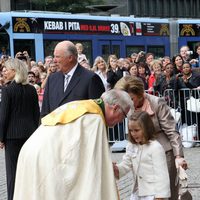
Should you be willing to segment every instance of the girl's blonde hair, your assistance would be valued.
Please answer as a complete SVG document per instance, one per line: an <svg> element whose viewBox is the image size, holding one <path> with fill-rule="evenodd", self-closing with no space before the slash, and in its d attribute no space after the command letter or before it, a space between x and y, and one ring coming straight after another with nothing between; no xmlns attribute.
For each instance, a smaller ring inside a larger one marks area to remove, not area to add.
<svg viewBox="0 0 200 200"><path fill-rule="evenodd" d="M107 61L108 69L111 69L112 68L110 64L110 60L113 59L117 61L118 59L116 55L112 54L111 56L110 54Z"/></svg>
<svg viewBox="0 0 200 200"><path fill-rule="evenodd" d="M151 140L155 139L155 128L152 120L150 116L147 112L143 111L139 112L135 112L129 117L129 121L128 126L130 126L130 122L134 121L138 123L142 130L144 135L144 143L147 144L149 143L149 140ZM135 144L136 142L133 138L129 130L128 135L128 137L130 142Z"/></svg>
<svg viewBox="0 0 200 200"><path fill-rule="evenodd" d="M83 50L84 49L82 44L81 43L77 43L75 44L76 48L79 48Z"/></svg>

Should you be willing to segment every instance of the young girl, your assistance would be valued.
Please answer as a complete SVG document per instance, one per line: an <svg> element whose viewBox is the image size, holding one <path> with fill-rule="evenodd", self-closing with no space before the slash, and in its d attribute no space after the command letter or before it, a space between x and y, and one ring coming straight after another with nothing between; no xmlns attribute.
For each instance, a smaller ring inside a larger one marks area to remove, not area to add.
<svg viewBox="0 0 200 200"><path fill-rule="evenodd" d="M79 63L83 61L84 60L86 60L88 63L88 61L85 54L83 54L84 47L83 46L81 43L76 43L76 46L75 44L78 54L78 61Z"/></svg>
<svg viewBox="0 0 200 200"><path fill-rule="evenodd" d="M138 68L136 64L134 63L130 65L128 69L130 75L133 76L138 76Z"/></svg>
<svg viewBox="0 0 200 200"><path fill-rule="evenodd" d="M131 170L133 171L134 178L133 189L130 200L167 200L170 196L170 189L169 176L167 167L166 158L163 147L154 139L154 126L152 121L150 117L147 112L141 111L143 112L136 112L130 117L128 125L129 129L129 142L126 148L126 153L123 158L122 162L118 164L114 163L113 164L114 171L116 178L120 178Z"/></svg>

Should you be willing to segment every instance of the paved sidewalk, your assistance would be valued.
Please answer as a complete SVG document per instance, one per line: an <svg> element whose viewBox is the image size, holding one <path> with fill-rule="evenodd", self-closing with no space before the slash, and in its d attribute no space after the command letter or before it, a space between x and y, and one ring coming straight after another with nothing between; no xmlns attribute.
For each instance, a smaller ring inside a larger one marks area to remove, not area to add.
<svg viewBox="0 0 200 200"><path fill-rule="evenodd" d="M8 199L5 197L7 197L6 182L5 167L4 151L0 149L0 200L4 200Z"/></svg>
<svg viewBox="0 0 200 200"><path fill-rule="evenodd" d="M186 160L187 160L189 165L189 169L187 171L188 177L189 189L191 192L193 196L193 200L200 200L200 151L200 147L194 147L196 148L184 149L185 155ZM129 200L131 192L132 186L132 175L133 174L129 173L117 182L119 190L121 200ZM7 200L6 185L5 170L4 155L4 151L0 150L0 200ZM116 162L121 160L124 153L112 153L112 157L113 161L117 161Z"/></svg>

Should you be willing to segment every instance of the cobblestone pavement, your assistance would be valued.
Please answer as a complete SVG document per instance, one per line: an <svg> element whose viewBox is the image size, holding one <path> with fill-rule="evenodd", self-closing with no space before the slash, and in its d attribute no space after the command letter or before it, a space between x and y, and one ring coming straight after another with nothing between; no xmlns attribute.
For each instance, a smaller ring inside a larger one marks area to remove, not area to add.
<svg viewBox="0 0 200 200"><path fill-rule="evenodd" d="M193 200L200 200L200 151L200 147L194 147L196 148L184 149L185 157L189 165L189 169L187 171L188 177L189 189L191 192L193 196ZM132 186L132 175L133 174L129 173L117 182L119 190L121 200L129 200L131 192ZM6 185L5 168L4 155L4 151L0 150L0 200L7 200ZM121 160L124 153L112 153L112 160L117 162Z"/></svg>
<svg viewBox="0 0 200 200"><path fill-rule="evenodd" d="M6 182L5 169L5 162L4 155L4 151L0 149L0 200L6 200L7 198Z"/></svg>

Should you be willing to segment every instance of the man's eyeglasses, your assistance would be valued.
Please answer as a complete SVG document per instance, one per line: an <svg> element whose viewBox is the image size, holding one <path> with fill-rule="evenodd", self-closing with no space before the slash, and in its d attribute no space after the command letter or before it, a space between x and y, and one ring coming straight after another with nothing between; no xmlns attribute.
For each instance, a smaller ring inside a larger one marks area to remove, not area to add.
<svg viewBox="0 0 200 200"><path fill-rule="evenodd" d="M125 118L127 118L127 114L125 112L121 107L120 109L123 114Z"/></svg>

